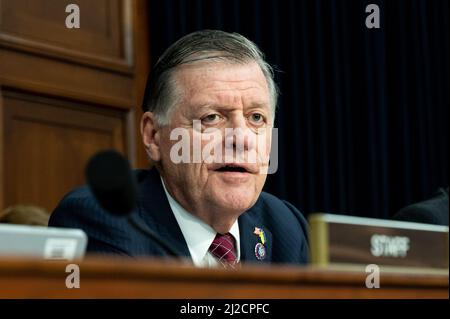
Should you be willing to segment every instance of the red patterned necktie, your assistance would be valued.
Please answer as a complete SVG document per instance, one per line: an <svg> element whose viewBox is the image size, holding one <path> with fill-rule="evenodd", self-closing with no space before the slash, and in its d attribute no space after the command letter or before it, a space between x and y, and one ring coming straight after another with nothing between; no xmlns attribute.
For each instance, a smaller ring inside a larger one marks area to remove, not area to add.
<svg viewBox="0 0 450 319"><path fill-rule="evenodd" d="M223 234L218 233L215 238L209 249L209 251L212 255L216 257L219 262L226 268L235 268L237 261L237 254L235 246L235 240L233 236L229 233Z"/></svg>

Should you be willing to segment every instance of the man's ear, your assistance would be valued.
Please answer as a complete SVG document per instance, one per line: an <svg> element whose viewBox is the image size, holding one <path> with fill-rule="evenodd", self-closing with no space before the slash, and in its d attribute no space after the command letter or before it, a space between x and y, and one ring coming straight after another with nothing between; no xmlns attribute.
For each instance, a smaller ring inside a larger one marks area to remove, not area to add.
<svg viewBox="0 0 450 319"><path fill-rule="evenodd" d="M151 112L145 112L142 117L141 122L141 133L144 146L147 153L150 158L153 162L159 162L161 158L160 147L160 128L157 122L153 113Z"/></svg>

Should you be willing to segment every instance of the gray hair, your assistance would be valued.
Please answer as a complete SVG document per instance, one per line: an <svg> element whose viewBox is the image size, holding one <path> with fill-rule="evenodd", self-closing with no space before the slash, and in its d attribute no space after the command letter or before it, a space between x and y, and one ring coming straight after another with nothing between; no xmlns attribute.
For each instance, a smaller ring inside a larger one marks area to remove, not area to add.
<svg viewBox="0 0 450 319"><path fill-rule="evenodd" d="M274 80L274 73L273 69L264 59L264 55L254 43L238 33L232 33L216 30L203 30L191 33L183 37L170 46L162 55L155 65L148 79L142 107L144 112L149 111L153 112L157 122L161 125L165 125L169 123L171 114L177 101L177 95L175 91L175 84L172 76L177 66L185 63L214 58L229 61L236 63L246 63L254 60L260 67L266 79L270 95L272 113L274 118L278 95L278 89Z"/></svg>

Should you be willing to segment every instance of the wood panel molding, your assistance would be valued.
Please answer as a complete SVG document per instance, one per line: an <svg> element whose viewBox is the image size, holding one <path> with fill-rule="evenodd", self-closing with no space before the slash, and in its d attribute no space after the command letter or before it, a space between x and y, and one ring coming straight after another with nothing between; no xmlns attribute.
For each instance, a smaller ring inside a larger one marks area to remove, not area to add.
<svg viewBox="0 0 450 319"><path fill-rule="evenodd" d="M80 29L69 29L65 27L65 7L71 1L57 1L50 7L47 0L36 0L25 5L24 0L0 0L0 46L51 58L130 75L133 73L133 56L132 7L131 0L116 0L78 1L82 23ZM45 12L45 8L50 8L49 13Z"/></svg>
<svg viewBox="0 0 450 319"><path fill-rule="evenodd" d="M0 127L3 135L2 144L10 146L3 153L4 206L19 204L31 204L38 205L52 211L62 196L74 186L84 184L84 168L89 158L96 152L103 149L116 149L125 154L127 149L125 119L126 111L113 110L97 106L81 104L36 95L25 92L6 90L2 88L2 123Z"/></svg>
<svg viewBox="0 0 450 319"><path fill-rule="evenodd" d="M0 50L0 83L11 86L28 90L37 91L49 94L55 94L89 102L108 104L114 107L125 109L129 109L135 105L135 98L133 90L134 81L132 77L112 73L83 67L69 63L37 56L31 56L25 53L6 49Z"/></svg>

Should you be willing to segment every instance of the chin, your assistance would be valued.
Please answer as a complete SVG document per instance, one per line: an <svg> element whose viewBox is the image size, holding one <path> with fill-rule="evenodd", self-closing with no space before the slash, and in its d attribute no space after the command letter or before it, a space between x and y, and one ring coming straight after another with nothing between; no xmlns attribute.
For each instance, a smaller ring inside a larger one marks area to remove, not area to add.
<svg viewBox="0 0 450 319"><path fill-rule="evenodd" d="M220 205L229 210L243 212L250 208L255 203L256 199L253 193L251 194L246 194L246 192L236 190L234 191L225 191L221 194L217 194L221 197L216 201L222 204Z"/></svg>

